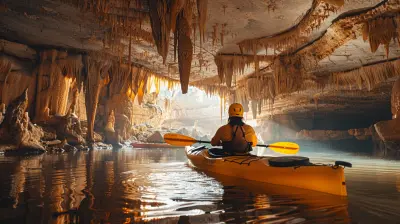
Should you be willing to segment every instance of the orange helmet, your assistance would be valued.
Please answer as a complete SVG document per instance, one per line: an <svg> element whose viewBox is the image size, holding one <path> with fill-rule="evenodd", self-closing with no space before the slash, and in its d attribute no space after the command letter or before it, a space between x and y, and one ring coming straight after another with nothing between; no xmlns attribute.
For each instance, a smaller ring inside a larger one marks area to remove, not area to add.
<svg viewBox="0 0 400 224"><path fill-rule="evenodd" d="M242 105L238 103L235 103L231 104L228 111L229 117L243 117L244 110Z"/></svg>

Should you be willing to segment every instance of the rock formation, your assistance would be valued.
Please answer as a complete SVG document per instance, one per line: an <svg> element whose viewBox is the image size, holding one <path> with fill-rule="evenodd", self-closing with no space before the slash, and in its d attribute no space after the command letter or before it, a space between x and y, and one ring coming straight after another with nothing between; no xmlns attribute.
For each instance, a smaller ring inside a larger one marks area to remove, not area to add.
<svg viewBox="0 0 400 224"><path fill-rule="evenodd" d="M200 108L208 118L199 122L198 129L207 128L211 130L225 121L228 103L238 102L243 104L247 120L257 125L263 140L294 139L331 140L349 139L382 141L386 144L399 141L399 105L400 47L400 5L398 0L372 1L314 0L310 2L300 1L289 7L286 2L266 4L262 1L249 1L250 7L244 6L241 1L230 1L228 5L218 0L162 0L140 1L135 0L87 1L66 0L58 1L38 0L28 6L23 1L6 1L0 16L2 23L0 46L0 102L2 130L17 129L8 116L15 117L33 136L40 135L39 126L43 127L43 137L26 137L31 134L22 134L18 137L1 136L11 144L40 144L40 138L44 141L54 141L79 146L102 140L117 145L134 137L146 140L153 128L143 128L144 123L157 130L164 119L169 119L164 125L180 124L188 128L201 118L190 111L196 107L189 103L179 108L173 97L163 99L162 104L158 100L160 93L167 88L176 95L176 87L180 85L180 93L191 95L189 86L195 86L210 95L218 96L219 107ZM28 88L26 103L21 103L17 111L13 103ZM52 21L53 26L44 26L42 21ZM190 102L197 103L192 95Z"/></svg>
<svg viewBox="0 0 400 224"><path fill-rule="evenodd" d="M41 144L40 141L44 134L41 128L35 125L31 122L27 112L26 111L28 104L28 89L26 89L21 95L11 102L6 111L3 122L0 125L0 142L3 144L9 144L8 150L15 150L22 153L43 153L45 150Z"/></svg>
<svg viewBox="0 0 400 224"><path fill-rule="evenodd" d="M393 120L384 121L380 121L374 125L376 132L381 140L385 142L392 141L400 142L400 116L399 118L400 112L400 79L397 79L397 80L393 86L391 100L391 108Z"/></svg>

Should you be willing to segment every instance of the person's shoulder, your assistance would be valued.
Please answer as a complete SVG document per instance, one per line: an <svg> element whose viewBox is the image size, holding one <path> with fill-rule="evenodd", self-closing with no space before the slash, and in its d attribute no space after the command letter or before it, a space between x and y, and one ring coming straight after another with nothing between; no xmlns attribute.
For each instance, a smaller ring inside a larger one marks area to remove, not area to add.
<svg viewBox="0 0 400 224"><path fill-rule="evenodd" d="M244 124L243 127L248 130L253 130L254 131L253 127L247 124Z"/></svg>
<svg viewBox="0 0 400 224"><path fill-rule="evenodd" d="M223 125L219 127L217 131L222 131L228 128L227 126L229 125Z"/></svg>
<svg viewBox="0 0 400 224"><path fill-rule="evenodd" d="M229 126L231 125L227 124L222 126L218 129L225 129L229 128Z"/></svg>

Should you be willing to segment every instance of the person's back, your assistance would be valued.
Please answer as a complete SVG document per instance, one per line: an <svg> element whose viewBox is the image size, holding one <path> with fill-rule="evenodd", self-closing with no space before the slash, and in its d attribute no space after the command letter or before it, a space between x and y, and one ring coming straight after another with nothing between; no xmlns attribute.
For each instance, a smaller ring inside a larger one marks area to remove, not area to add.
<svg viewBox="0 0 400 224"><path fill-rule="evenodd" d="M247 153L251 151L251 147L257 145L257 138L253 128L242 121L243 115L243 107L239 104L232 104L229 109L229 123L223 126L218 129L215 135L212 139L211 144L214 146L222 145L224 150L233 153Z"/></svg>

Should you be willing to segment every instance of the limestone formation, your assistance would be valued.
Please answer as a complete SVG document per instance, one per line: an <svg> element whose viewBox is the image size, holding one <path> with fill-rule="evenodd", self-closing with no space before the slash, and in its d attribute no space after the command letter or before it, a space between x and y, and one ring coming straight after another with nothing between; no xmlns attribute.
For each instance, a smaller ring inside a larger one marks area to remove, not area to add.
<svg viewBox="0 0 400 224"><path fill-rule="evenodd" d="M393 120L383 121L378 122L374 125L376 133L377 133L381 141L388 142L393 141L400 142L400 119L399 115L400 95L400 79L397 79L397 80L393 86L392 92L391 103L391 108Z"/></svg>
<svg viewBox="0 0 400 224"><path fill-rule="evenodd" d="M400 119L400 78L398 78L394 85L393 85L391 97L391 110L393 119Z"/></svg>
<svg viewBox="0 0 400 224"><path fill-rule="evenodd" d="M15 148L26 147L42 149L40 141L47 142L45 146L54 145L63 150L61 146L83 148L85 144L103 140L116 146L133 137L144 142L155 130L161 130L162 121L174 114L174 119L194 118L193 111L174 109L174 97L160 99L167 89L171 95L191 93L189 86L196 86L210 96L218 96L219 109L212 108L212 113L220 118L219 124L206 121L208 126L218 126L226 116L228 103L238 102L244 104L245 120L258 125L260 136L265 140L296 139L318 140L373 139L376 144L395 146L399 140L400 94L399 80L400 72L400 7L399 0L373 1L316 0L295 2L293 11L284 2L251 0L244 6L242 1L174 0L119 0L107 1L71 0L53 1L37 0L34 5L27 5L22 1L7 1L0 16L2 23L0 46L0 110L1 138ZM182 130L185 134L203 137L200 133ZM51 26L43 25L43 21L52 21Z"/></svg>
<svg viewBox="0 0 400 224"><path fill-rule="evenodd" d="M26 111L28 103L28 88L18 98L11 102L7 108L3 122L0 125L0 141L4 144L10 144L14 147L11 148L21 154L26 153L43 153L45 150L40 142L41 137L43 137L43 132L41 128L31 123L27 112Z"/></svg>

